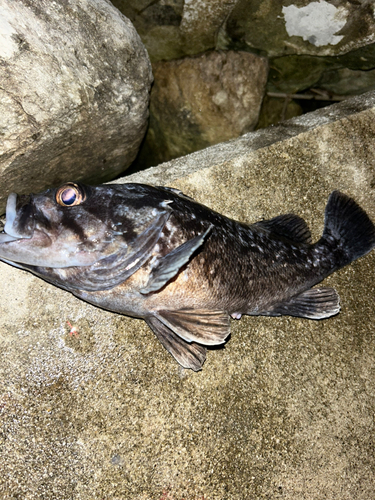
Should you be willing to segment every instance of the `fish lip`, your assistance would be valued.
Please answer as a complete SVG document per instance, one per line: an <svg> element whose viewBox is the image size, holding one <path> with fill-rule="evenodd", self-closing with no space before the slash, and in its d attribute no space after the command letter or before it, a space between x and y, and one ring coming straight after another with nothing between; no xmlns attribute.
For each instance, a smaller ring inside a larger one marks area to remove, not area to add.
<svg viewBox="0 0 375 500"><path fill-rule="evenodd" d="M20 238L18 238L11 236L4 232L0 233L0 244L2 244L11 242L20 240Z"/></svg>
<svg viewBox="0 0 375 500"><path fill-rule="evenodd" d="M10 193L7 200L6 209L6 222L4 228L4 232L10 236L12 236L17 238L20 236L13 234L12 233L12 229L16 216L16 210L17 194L15 193Z"/></svg>
<svg viewBox="0 0 375 500"><path fill-rule="evenodd" d="M3 231L0 235L0 243L6 243L14 241L21 239L28 239L32 238L32 234L28 235L22 234L15 229L14 224L17 217L17 193L10 193L7 200L6 211L6 220Z"/></svg>

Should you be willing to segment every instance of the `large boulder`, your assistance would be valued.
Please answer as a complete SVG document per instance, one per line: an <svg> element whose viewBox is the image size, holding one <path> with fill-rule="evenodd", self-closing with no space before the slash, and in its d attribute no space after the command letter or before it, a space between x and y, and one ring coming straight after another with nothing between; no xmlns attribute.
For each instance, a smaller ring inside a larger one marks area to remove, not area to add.
<svg viewBox="0 0 375 500"><path fill-rule="evenodd" d="M17 0L13 2L0 0L1 20L0 63L0 172L2 183L0 198L0 208L3 209L6 194L9 190L21 192L38 191L48 185L55 185L69 178L100 182L115 177L133 161L147 126L149 94L152 78L151 67L146 50L130 21L106 0L95 0L62 2Z"/></svg>
<svg viewBox="0 0 375 500"><path fill-rule="evenodd" d="M174 61L162 61L152 64L155 81L151 94L150 109L150 124L137 164L143 167L157 164L239 136L254 129L257 123L267 80L268 64L264 58L245 52L223 51L213 51L194 57L189 57Z"/></svg>
<svg viewBox="0 0 375 500"><path fill-rule="evenodd" d="M180 369L143 322L95 308L25 272L1 263L0 302L0 498L45 499L191 499L236 500L266 498L292 500L369 500L375 493L374 421L375 405L375 342L374 313L375 251L331 276L325 283L338 289L343 309L338 316L319 322L287 317L248 317L232 322L232 335L226 347L210 351L201 373ZM329 192L337 188L355 197L375 220L374 185L375 94L371 93L273 127L251 133L121 180L170 185L225 214L247 222L291 212L304 216L317 240L322 233L324 209ZM79 331L79 337L70 336L68 321Z"/></svg>

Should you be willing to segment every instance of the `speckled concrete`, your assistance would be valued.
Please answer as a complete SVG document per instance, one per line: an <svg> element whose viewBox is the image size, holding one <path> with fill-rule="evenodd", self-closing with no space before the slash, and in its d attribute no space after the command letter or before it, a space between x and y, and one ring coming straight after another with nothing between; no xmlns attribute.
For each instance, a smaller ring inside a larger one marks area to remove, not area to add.
<svg viewBox="0 0 375 500"><path fill-rule="evenodd" d="M143 322L99 310L25 272L0 264L0 499L64 499L198 500L287 499L368 500L375 497L374 415L375 411L375 329L374 324L375 251L325 281L338 289L343 307L339 316L320 322L291 318L248 318L232 322L232 335L225 348L210 351L202 372L196 373L179 368ZM322 233L324 205L331 190L338 188L355 197L375 220L375 97L372 93L270 129L256 132L133 176L129 180L171 185L229 216L248 221L292 211L306 218L316 238ZM70 336L68 321L78 329L79 337Z"/></svg>

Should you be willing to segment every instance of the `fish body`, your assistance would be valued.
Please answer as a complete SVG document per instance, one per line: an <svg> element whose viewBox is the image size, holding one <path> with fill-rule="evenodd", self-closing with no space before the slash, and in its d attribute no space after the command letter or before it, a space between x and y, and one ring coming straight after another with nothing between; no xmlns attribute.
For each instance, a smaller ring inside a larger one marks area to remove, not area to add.
<svg viewBox="0 0 375 500"><path fill-rule="evenodd" d="M230 333L230 317L239 318L244 314L276 316L285 314L313 319L326 318L339 313L339 296L333 288L311 288L331 273L372 250L375 245L375 227L365 212L349 197L337 191L331 194L326 207L324 233L318 242L312 244L310 231L302 218L292 214L282 215L267 221L246 224L227 218L173 189L136 184L90 186L68 183L58 188L36 195L25 196L9 195L4 232L0 236L0 260L29 271L91 303L112 311L145 319L160 341L183 367L200 370L206 358L206 346L222 344Z"/></svg>

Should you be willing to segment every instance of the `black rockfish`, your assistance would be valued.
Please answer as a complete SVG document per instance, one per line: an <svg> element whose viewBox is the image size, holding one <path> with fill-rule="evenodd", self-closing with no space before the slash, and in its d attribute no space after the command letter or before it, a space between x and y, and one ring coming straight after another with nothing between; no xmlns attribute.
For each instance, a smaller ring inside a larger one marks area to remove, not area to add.
<svg viewBox="0 0 375 500"><path fill-rule="evenodd" d="M325 213L325 225L322 237L313 245L309 229L302 218L289 214L249 225L237 222L215 212L174 189L136 184L89 186L68 182L57 189L50 189L41 194L26 196L8 195L5 230L0 236L0 260L29 271L91 303L109 310L144 319L165 347L183 367L200 370L205 360L206 346L222 344L230 333L230 317L240 318L242 314L275 316L290 315L313 319L327 318L339 312L339 296L333 288L311 288L331 273L369 252L375 245L375 227L365 212L349 197L337 191L330 194Z"/></svg>

